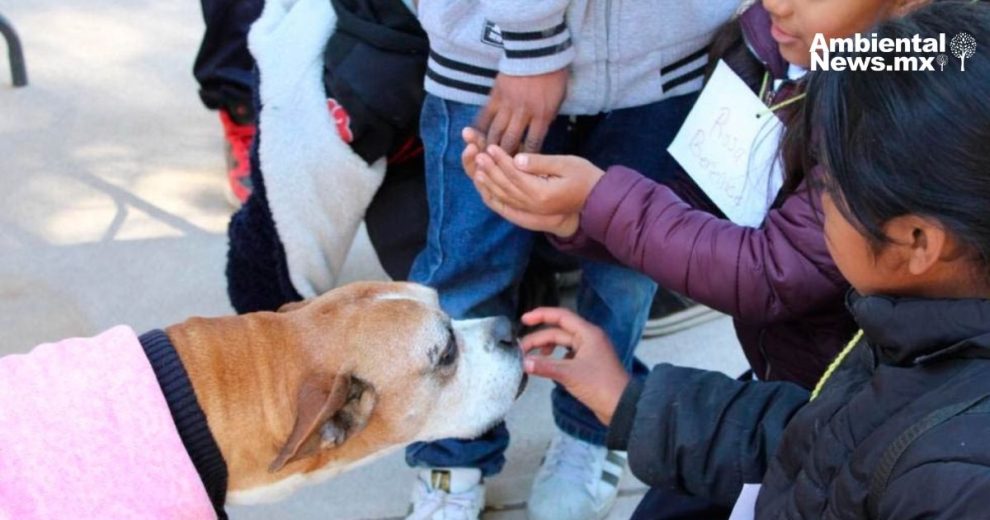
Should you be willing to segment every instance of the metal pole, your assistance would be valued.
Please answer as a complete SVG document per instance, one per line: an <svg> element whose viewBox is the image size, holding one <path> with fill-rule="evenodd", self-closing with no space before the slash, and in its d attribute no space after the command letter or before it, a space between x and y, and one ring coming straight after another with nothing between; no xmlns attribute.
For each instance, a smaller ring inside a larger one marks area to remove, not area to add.
<svg viewBox="0 0 990 520"><path fill-rule="evenodd" d="M7 42L10 65L13 84L16 88L26 86L28 82L26 68L23 53L20 42L16 32L11 24L0 14L0 30Z"/></svg>

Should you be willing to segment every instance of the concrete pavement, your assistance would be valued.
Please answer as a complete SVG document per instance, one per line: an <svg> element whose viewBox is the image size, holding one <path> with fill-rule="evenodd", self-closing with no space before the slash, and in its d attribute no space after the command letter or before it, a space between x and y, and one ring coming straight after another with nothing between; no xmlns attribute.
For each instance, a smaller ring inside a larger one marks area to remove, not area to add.
<svg viewBox="0 0 990 520"><path fill-rule="evenodd" d="M190 68L203 30L198 2L154 2L33 0L29 2L0 3L0 11L15 24L23 41L31 85L13 90L5 58L0 58L0 235L0 355L26 351L39 342L95 333L122 322L141 332L197 315L213 316L230 313L223 274L226 248L225 227L231 211L224 198L226 186L220 127L216 116L200 106ZM398 452L344 476L302 491L284 502L267 506L230 508L232 519L350 519L398 518L404 514L413 475ZM553 431L549 409L549 384L540 381L532 385L508 419L513 438L505 472L489 481L489 502L505 509L489 513L485 518L503 520L524 518L523 506L533 474ZM739 373L745 366L727 317L673 336L643 343L640 354L648 362L666 361ZM360 238L344 271L347 280L384 278L365 237ZM644 486L627 476L619 502L610 518L628 518Z"/></svg>

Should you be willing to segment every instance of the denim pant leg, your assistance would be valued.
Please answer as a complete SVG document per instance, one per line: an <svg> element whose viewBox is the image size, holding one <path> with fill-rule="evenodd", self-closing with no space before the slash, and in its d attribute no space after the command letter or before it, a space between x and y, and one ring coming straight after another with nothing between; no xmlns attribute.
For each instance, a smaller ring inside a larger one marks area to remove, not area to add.
<svg viewBox="0 0 990 520"><path fill-rule="evenodd" d="M686 95L647 105L613 111L598 117L592 128L578 145L577 153L602 168L618 164L629 166L658 181L672 180L678 167L675 161L666 151L693 105L696 95ZM577 311L580 315L599 326L606 332L624 365L634 376L643 377L647 370L634 356L657 285L645 275L619 265L582 261L583 279L578 291ZM553 393L553 406L555 422L560 429L580 439L599 445L604 444L608 429L596 419L592 412L557 385Z"/></svg>
<svg viewBox="0 0 990 520"><path fill-rule="evenodd" d="M577 296L577 311L584 318L602 328L612 342L616 352L627 371L634 374L634 350L639 341L657 285L646 276L635 271L618 265L587 261L582 261L582 279ZM552 394L553 412L556 425L563 431L575 437L597 445L604 445L608 428L601 424L590 410L564 390L563 386L557 385ZM640 364L636 364L640 373L646 369Z"/></svg>
<svg viewBox="0 0 990 520"><path fill-rule="evenodd" d="M500 315L510 316L514 313L516 288L525 270L534 238L532 233L513 226L487 208L461 166L460 156L464 148L460 130L471 124L480 107L453 102L427 95L421 117L421 134L425 152L427 192L430 214L426 249L416 257L409 280L438 289L442 309L456 319ZM424 467L477 467L487 476L501 471L509 438L505 425L500 425L478 439L470 440L448 439L430 443L416 443L406 449L407 464Z"/></svg>
<svg viewBox="0 0 990 520"><path fill-rule="evenodd" d="M697 98L698 94L688 94L641 106L616 110L603 115L587 138L580 155L604 169L614 165L626 166L657 182L666 183L681 177L681 169L678 163L666 150L676 136Z"/></svg>

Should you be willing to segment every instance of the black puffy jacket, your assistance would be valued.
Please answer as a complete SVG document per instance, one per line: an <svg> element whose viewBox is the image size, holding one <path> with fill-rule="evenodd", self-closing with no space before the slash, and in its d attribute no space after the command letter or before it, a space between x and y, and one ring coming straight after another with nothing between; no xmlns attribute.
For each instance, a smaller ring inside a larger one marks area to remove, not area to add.
<svg viewBox="0 0 990 520"><path fill-rule="evenodd" d="M656 367L644 384L633 383L626 391L615 414L609 436L610 448L628 450L632 471L647 484L672 488L732 506L743 484L763 482L756 506L757 519L990 519L990 301L898 299L852 296L848 304L864 333L828 377L816 398L792 383L741 382L716 373L664 365Z"/></svg>

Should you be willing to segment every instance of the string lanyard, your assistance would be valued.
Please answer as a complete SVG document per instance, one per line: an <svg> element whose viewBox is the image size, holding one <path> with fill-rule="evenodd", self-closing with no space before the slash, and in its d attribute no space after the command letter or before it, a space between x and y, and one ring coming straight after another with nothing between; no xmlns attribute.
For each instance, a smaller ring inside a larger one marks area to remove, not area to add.
<svg viewBox="0 0 990 520"><path fill-rule="evenodd" d="M775 105L770 106L767 110L756 115L757 119L761 119L764 115L773 114L779 110L798 102L804 99L807 95L807 93L803 93ZM769 79L769 72L765 72L765 73L760 91L759 98L768 104L770 100L766 100L767 90Z"/></svg>

